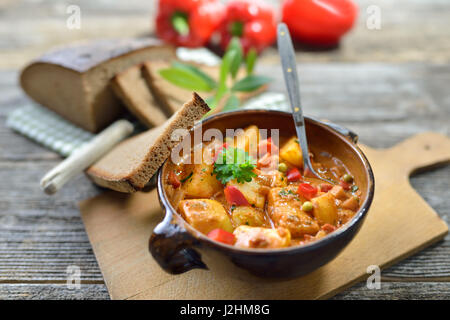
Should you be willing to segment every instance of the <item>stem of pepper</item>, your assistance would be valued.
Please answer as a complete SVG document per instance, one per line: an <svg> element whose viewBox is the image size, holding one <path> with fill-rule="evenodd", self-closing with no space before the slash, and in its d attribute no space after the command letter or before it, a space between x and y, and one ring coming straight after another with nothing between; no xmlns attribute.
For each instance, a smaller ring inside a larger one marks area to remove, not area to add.
<svg viewBox="0 0 450 320"><path fill-rule="evenodd" d="M243 34L244 25L243 23L239 21L234 21L236 22L231 23L229 27L230 34L233 36L241 37Z"/></svg>
<svg viewBox="0 0 450 320"><path fill-rule="evenodd" d="M172 25L176 32L180 34L181 35L185 36L189 34L189 30L188 17L186 13L180 12L176 12L171 16L171 21Z"/></svg>

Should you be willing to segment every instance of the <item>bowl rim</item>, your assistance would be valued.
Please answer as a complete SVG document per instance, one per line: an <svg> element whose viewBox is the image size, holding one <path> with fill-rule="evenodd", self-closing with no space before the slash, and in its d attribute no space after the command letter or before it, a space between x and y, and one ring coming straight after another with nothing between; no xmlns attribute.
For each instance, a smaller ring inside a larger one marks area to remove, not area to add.
<svg viewBox="0 0 450 320"><path fill-rule="evenodd" d="M301 245L273 249L259 248L247 249L249 248L242 248L214 241L194 228L186 222L172 205L168 199L163 183L163 172L167 162L167 159L158 171L157 189L158 195L162 204L166 210L169 210L184 222L184 226L188 232L197 239L206 242L209 246L217 247L223 250L233 251L237 253L260 256L265 255L296 254L302 252L304 253L316 250L326 246L334 241L338 238L342 237L351 229L355 228L362 219L366 216L374 198L375 181L373 171L370 164L362 150L356 144L352 142L343 135L325 124L312 118L305 116L306 119L319 126L336 134L356 152L366 169L368 176L368 187L367 196L357 213L352 219L332 233L320 239L313 242ZM190 130L191 133L199 125L216 119L225 117L238 116L243 113L268 113L277 116L287 116L292 114L285 111L266 109L244 109L242 110L234 110L211 115L203 119ZM166 221L167 213L165 213L163 221Z"/></svg>

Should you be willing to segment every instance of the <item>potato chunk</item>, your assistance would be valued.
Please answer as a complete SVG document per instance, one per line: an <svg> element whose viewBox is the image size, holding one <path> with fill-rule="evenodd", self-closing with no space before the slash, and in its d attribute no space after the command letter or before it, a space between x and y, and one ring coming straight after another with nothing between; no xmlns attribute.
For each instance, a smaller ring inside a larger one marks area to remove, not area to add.
<svg viewBox="0 0 450 320"><path fill-rule="evenodd" d="M338 216L337 215L337 207L335 201L335 197L330 193L326 193L322 195L311 200L313 204L314 209L313 210L314 215L318 221L320 225L328 223L329 224L336 225Z"/></svg>
<svg viewBox="0 0 450 320"><path fill-rule="evenodd" d="M289 230L282 228L271 229L258 227L240 226L234 232L236 239L235 245L239 247L246 248L278 248L287 247L290 245L291 241Z"/></svg>
<svg viewBox="0 0 450 320"><path fill-rule="evenodd" d="M192 176L184 183L183 187L185 194L185 198L209 198L222 189L222 184L217 180L215 175L212 174L213 170L213 165L212 166L204 163L193 165Z"/></svg>
<svg viewBox="0 0 450 320"><path fill-rule="evenodd" d="M227 183L227 186L234 186L241 191L245 198L246 198L250 205L253 205L258 208L264 208L265 202L265 193L264 186L259 183L256 179L251 179L253 180L249 182L239 183L235 180L233 180Z"/></svg>
<svg viewBox="0 0 450 320"><path fill-rule="evenodd" d="M256 125L251 125L244 129L244 130L243 134L237 136L235 142L235 147L243 149L247 152L252 156L255 157L257 154L258 150L257 150L260 138L260 134L259 129Z"/></svg>
<svg viewBox="0 0 450 320"><path fill-rule="evenodd" d="M185 220L192 226L199 231L206 234L215 229L219 228L229 232L233 232L233 228L230 219L223 206L217 200L203 199L193 199L191 200L184 200L180 202L179 211Z"/></svg>
<svg viewBox="0 0 450 320"><path fill-rule="evenodd" d="M340 200L345 200L347 197L347 195L342 187L338 185L334 186L333 186L331 190L329 192L336 198Z"/></svg>
<svg viewBox="0 0 450 320"><path fill-rule="evenodd" d="M272 188L268 195L268 205L267 209L270 217L277 227L278 226L283 227L288 229L293 237L300 237L306 234L315 235L319 230L319 226L317 222L312 219L309 215L301 210L302 202L296 194L295 191L295 187L288 187L284 188Z"/></svg>
<svg viewBox="0 0 450 320"><path fill-rule="evenodd" d="M240 206L235 208L232 212L232 220L235 226L245 225L249 226L260 227L266 226L266 222L264 216L264 212L255 208L247 206Z"/></svg>
<svg viewBox="0 0 450 320"><path fill-rule="evenodd" d="M297 137L294 136L284 144L284 145L280 150L280 157L284 160L297 167L303 167L303 159L301 150L299 145L297 141Z"/></svg>

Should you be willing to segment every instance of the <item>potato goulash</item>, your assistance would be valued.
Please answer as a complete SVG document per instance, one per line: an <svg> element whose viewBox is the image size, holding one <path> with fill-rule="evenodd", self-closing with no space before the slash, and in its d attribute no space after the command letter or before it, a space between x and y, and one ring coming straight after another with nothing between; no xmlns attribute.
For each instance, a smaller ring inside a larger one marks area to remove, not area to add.
<svg viewBox="0 0 450 320"><path fill-rule="evenodd" d="M217 140L202 145L177 163L169 162L164 179L166 191L173 206L192 227L216 241L242 248L254 248L273 249L305 244L320 239L333 232L352 218L359 208L361 193L350 172L342 162L325 151L309 154L314 168L322 176L336 183L332 185L314 178L305 177L301 150L296 137L280 137L279 147L271 137L263 140L258 127L251 125L232 138L226 138L225 142ZM192 159L199 149L202 154L202 163L192 164L185 159Z"/></svg>

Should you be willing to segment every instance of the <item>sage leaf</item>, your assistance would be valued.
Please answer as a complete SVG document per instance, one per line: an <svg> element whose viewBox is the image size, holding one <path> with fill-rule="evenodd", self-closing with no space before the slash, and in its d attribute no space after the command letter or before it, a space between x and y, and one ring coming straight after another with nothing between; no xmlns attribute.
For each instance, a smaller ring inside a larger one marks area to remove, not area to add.
<svg viewBox="0 0 450 320"><path fill-rule="evenodd" d="M230 42L228 46L227 51L235 51L235 54L232 61L231 60L230 71L231 75L233 79L235 79L242 63L243 57L243 52L241 43L239 38L237 37L233 37Z"/></svg>
<svg viewBox="0 0 450 320"><path fill-rule="evenodd" d="M248 75L252 74L256 63L257 57L257 53L255 49L253 48L251 48L248 52L246 58L246 70Z"/></svg>
<svg viewBox="0 0 450 320"><path fill-rule="evenodd" d="M256 75L249 75L236 82L231 89L233 91L244 92L248 92L253 91L268 83L272 81L272 79L268 77L264 76Z"/></svg>
<svg viewBox="0 0 450 320"><path fill-rule="evenodd" d="M165 79L170 82L179 87L195 91L201 91L208 92L214 89L214 86L210 86L212 85L202 77L195 72L186 68L178 68L172 67L165 69L159 70L160 75Z"/></svg>
<svg viewBox="0 0 450 320"><path fill-rule="evenodd" d="M240 103L239 99L235 94L231 94L227 100L222 111L229 111L237 109L239 107Z"/></svg>
<svg viewBox="0 0 450 320"><path fill-rule="evenodd" d="M177 68L184 68L193 72L202 78L207 82L208 82L211 87L216 88L217 86L217 82L210 76L200 69L192 65L179 62L174 62L172 65L172 67Z"/></svg>

